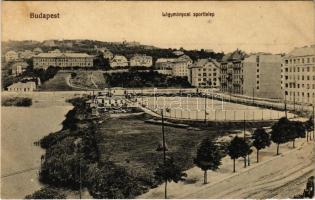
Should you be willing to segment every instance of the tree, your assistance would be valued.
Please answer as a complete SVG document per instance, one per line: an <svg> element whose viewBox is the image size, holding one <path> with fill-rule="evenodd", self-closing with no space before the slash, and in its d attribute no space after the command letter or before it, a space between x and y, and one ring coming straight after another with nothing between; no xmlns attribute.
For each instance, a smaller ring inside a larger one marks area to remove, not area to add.
<svg viewBox="0 0 315 200"><path fill-rule="evenodd" d="M269 134L266 132L264 128L257 128L254 132L252 136L253 142L253 146L256 148L257 152L257 164L259 161L259 150L260 150L269 146L270 146L271 143Z"/></svg>
<svg viewBox="0 0 315 200"><path fill-rule="evenodd" d="M314 120L312 116L311 116L308 121L306 121L304 125L305 125L306 132L307 142L309 138L309 134L312 130L313 132L314 126ZM313 138L314 140L314 136L313 134Z"/></svg>
<svg viewBox="0 0 315 200"><path fill-rule="evenodd" d="M209 138L205 138L201 143L197 151L197 155L195 159L194 160L194 164L196 165L204 171L204 184L207 184L207 170L212 170L214 171L218 169L221 164L221 162L222 156L220 151L218 145L214 144Z"/></svg>
<svg viewBox="0 0 315 200"><path fill-rule="evenodd" d="M176 184L178 181L182 181L185 179L182 177L186 177L187 175L187 174L182 172L182 170L179 166L174 163L174 159L172 158L167 158L164 163L159 164L154 173L155 178L159 181L165 181L165 200L167 197L167 182L169 182L174 181Z"/></svg>
<svg viewBox="0 0 315 200"><path fill-rule="evenodd" d="M228 147L228 154L233 160L233 172L235 172L235 160L240 157L244 157L244 162L246 167L246 157L248 154L250 149L249 145L245 142L245 140L240 138L237 136L233 138Z"/></svg>
<svg viewBox="0 0 315 200"><path fill-rule="evenodd" d="M272 127L271 136L271 140L277 144L277 155L279 155L279 148L280 144L286 143L288 140L287 134L287 130L290 128L290 124L289 120L285 117L281 118L280 118L278 122L275 123Z"/></svg>
<svg viewBox="0 0 315 200"><path fill-rule="evenodd" d="M304 125L303 122L297 121L291 121L290 124L289 129L287 131L287 136L289 141L292 141L293 147L294 149L295 147L295 139L298 138L305 138L305 130L306 130Z"/></svg>
<svg viewBox="0 0 315 200"><path fill-rule="evenodd" d="M66 197L66 195L58 190L53 188L45 187L46 188L42 188L39 190L34 192L33 194L25 196L25 199L65 199Z"/></svg>

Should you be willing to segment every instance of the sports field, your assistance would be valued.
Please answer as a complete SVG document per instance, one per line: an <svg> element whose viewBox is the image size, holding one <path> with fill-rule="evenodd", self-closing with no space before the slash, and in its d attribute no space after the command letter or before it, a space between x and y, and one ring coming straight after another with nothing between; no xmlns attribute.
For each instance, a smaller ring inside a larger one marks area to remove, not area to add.
<svg viewBox="0 0 315 200"><path fill-rule="evenodd" d="M273 120L278 119L285 116L285 111L278 111L270 109L266 109L253 106L250 106L222 101L212 99L208 98L208 99L197 97L145 97L143 98L138 98L137 101L140 102L147 108L158 113L162 110L164 111L164 116L168 118L172 118L189 119L198 120L219 121L230 121L251 120ZM294 114L288 113L288 118L292 118Z"/></svg>

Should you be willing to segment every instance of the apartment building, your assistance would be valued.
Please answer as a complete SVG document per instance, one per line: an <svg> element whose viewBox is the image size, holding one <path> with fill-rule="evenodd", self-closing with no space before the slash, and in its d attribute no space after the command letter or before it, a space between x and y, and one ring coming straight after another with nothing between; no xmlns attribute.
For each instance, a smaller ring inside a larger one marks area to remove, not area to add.
<svg viewBox="0 0 315 200"><path fill-rule="evenodd" d="M246 56L246 54L240 50L237 49L236 51L227 54L222 58L220 66L220 87L221 91L226 92L232 93L243 94L243 84L244 80L243 73L243 61Z"/></svg>
<svg viewBox="0 0 315 200"><path fill-rule="evenodd" d="M219 87L220 85L219 76L220 78L220 64L216 61L213 59L200 59L197 61L189 67L189 73L188 80L191 84L192 86L199 87Z"/></svg>
<svg viewBox="0 0 315 200"><path fill-rule="evenodd" d="M33 57L33 62L34 68L41 68L46 69L50 66L55 67L68 68L79 67L88 68L93 67L93 59L94 57L85 53L41 53Z"/></svg>
<svg viewBox="0 0 315 200"><path fill-rule="evenodd" d="M130 66L133 67L151 67L152 65L152 58L151 56L141 55L137 55L139 54L135 55L130 59Z"/></svg>
<svg viewBox="0 0 315 200"><path fill-rule="evenodd" d="M244 95L257 97L268 98L276 99L283 98L283 94L281 90L281 71L282 55L276 55L261 53L257 54L253 54L245 58L243 62L243 76L244 80L243 87Z"/></svg>
<svg viewBox="0 0 315 200"><path fill-rule="evenodd" d="M283 72L283 76L282 78L284 93L286 96L287 101L291 102L295 102L301 104L314 104L315 82L315 45L307 46L299 48L296 48L293 50L283 58L282 68Z"/></svg>
<svg viewBox="0 0 315 200"><path fill-rule="evenodd" d="M116 55L113 57L114 58L110 60L110 65L112 68L123 67L128 67L128 61L126 57L121 55Z"/></svg>

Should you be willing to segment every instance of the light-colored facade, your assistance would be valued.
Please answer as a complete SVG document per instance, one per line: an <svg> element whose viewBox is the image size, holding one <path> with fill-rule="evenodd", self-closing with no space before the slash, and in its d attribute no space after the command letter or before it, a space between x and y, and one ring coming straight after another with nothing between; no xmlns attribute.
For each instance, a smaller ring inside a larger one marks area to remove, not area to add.
<svg viewBox="0 0 315 200"><path fill-rule="evenodd" d="M110 97L106 96L99 96L95 98L94 102L97 106L98 108L113 109L117 109L122 108L126 106L126 100L125 98L121 96L122 97L114 96Z"/></svg>
<svg viewBox="0 0 315 200"><path fill-rule="evenodd" d="M290 102L294 102L302 104L314 104L315 92L315 45L311 45L313 46L308 46L300 48L296 48L283 58L282 68L283 72L283 76L282 78L284 93L286 96L286 100Z"/></svg>
<svg viewBox="0 0 315 200"><path fill-rule="evenodd" d="M245 53L239 50L237 50L233 52L228 54L223 57L220 66L220 90L224 92L243 94L243 84L244 80L243 73L243 61L246 55Z"/></svg>
<svg viewBox="0 0 315 200"><path fill-rule="evenodd" d="M110 65L112 68L123 67L128 67L128 62L127 58L121 55L115 55L111 61L110 59Z"/></svg>
<svg viewBox="0 0 315 200"><path fill-rule="evenodd" d="M54 67L69 68L80 67L85 68L89 68L93 67L93 59L94 57L85 53L41 53L33 57L33 62L34 68L41 68L46 69L50 66Z"/></svg>
<svg viewBox="0 0 315 200"><path fill-rule="evenodd" d="M14 51L9 51L5 53L5 61L7 62L11 62L17 60L19 57L18 53Z"/></svg>
<svg viewBox="0 0 315 200"><path fill-rule="evenodd" d="M17 62L13 64L12 67L12 74L13 76L17 76L21 74L25 71L28 66L29 65L25 62Z"/></svg>
<svg viewBox="0 0 315 200"><path fill-rule="evenodd" d="M172 68L172 74L173 76L188 77L188 68L189 66L187 62L181 61L176 61L178 62L174 62Z"/></svg>
<svg viewBox="0 0 315 200"><path fill-rule="evenodd" d="M260 53L258 54L253 54L245 58L243 62L243 74L244 80L243 87L244 95L265 98L279 99L283 97L281 89L281 69L282 55L276 55Z"/></svg>
<svg viewBox="0 0 315 200"><path fill-rule="evenodd" d="M189 74L188 79L192 86L197 87L219 87L220 85L219 76L220 78L220 64L214 60L212 59L200 59L192 65L189 70Z"/></svg>
<svg viewBox="0 0 315 200"><path fill-rule="evenodd" d="M190 57L186 55L183 55L177 58L159 58L155 63L155 71L157 71L159 73L168 75L184 77L188 77L189 73L189 66L191 66L193 62L190 58Z"/></svg>
<svg viewBox="0 0 315 200"><path fill-rule="evenodd" d="M15 83L9 86L8 87L8 91L13 92L31 92L35 90L36 90L36 83L34 82L25 82L27 83L17 82L19 83Z"/></svg>
<svg viewBox="0 0 315 200"><path fill-rule="evenodd" d="M134 55L130 60L130 66L133 67L151 67L152 65L152 58L151 56L141 55Z"/></svg>

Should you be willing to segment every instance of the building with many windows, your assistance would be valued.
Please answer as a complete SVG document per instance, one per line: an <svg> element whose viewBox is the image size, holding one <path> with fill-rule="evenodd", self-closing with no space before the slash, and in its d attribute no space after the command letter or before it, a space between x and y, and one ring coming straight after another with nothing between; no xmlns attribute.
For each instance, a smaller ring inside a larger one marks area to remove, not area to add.
<svg viewBox="0 0 315 200"><path fill-rule="evenodd" d="M76 67L87 68L93 67L93 59L94 57L85 53L41 53L33 57L33 64L34 68L41 68L46 69L50 66L54 67L67 68L72 68Z"/></svg>
<svg viewBox="0 0 315 200"><path fill-rule="evenodd" d="M189 73L188 80L191 84L192 86L199 87L219 87L220 83L219 79L220 75L220 64L216 61L213 59L199 59L199 60L189 67Z"/></svg>
<svg viewBox="0 0 315 200"><path fill-rule="evenodd" d="M315 45L310 46L306 46L301 48L296 48L283 58L282 68L282 72L283 76L282 78L284 94L286 95L286 100L290 102L294 102L302 104L314 104L315 92Z"/></svg>
<svg viewBox="0 0 315 200"><path fill-rule="evenodd" d="M110 66L113 68L124 67L128 67L128 61L126 57L121 55L115 55L110 61Z"/></svg>
<svg viewBox="0 0 315 200"><path fill-rule="evenodd" d="M237 50L231 53L226 54L222 59L220 66L220 87L221 91L226 92L232 93L243 94L243 84L244 80L243 73L243 61L246 56L246 54L240 50L237 49Z"/></svg>
<svg viewBox="0 0 315 200"><path fill-rule="evenodd" d="M152 65L152 58L151 56L141 55L137 55L139 54L135 55L131 58L130 59L130 66L133 67L151 67Z"/></svg>
<svg viewBox="0 0 315 200"><path fill-rule="evenodd" d="M268 98L272 98L276 99L283 98L283 95L281 91L281 69L282 55L275 55L263 53L256 53L258 54L253 54L245 58L243 62L243 75L244 79L243 88L244 95L257 97Z"/></svg>
<svg viewBox="0 0 315 200"><path fill-rule="evenodd" d="M32 91L36 90L36 83L32 81L28 82L26 82L24 83L20 82L12 84L13 85L8 86L8 91L13 92L34 92Z"/></svg>

